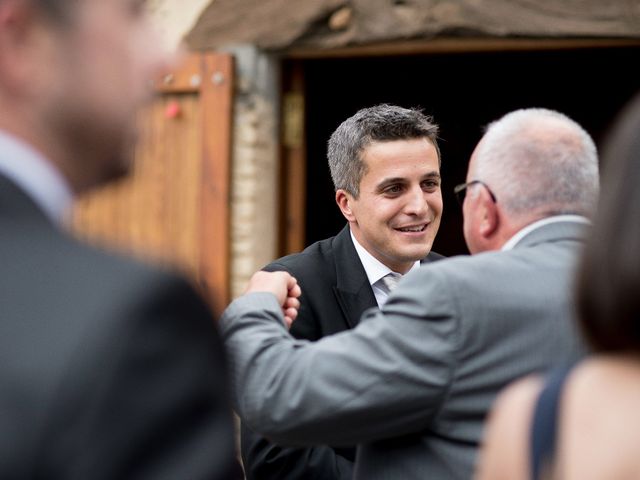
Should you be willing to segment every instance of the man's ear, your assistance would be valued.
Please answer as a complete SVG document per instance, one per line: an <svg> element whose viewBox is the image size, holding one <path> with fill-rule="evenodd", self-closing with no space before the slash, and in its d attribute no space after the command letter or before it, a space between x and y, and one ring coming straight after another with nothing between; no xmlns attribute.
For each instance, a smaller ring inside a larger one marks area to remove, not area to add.
<svg viewBox="0 0 640 480"><path fill-rule="evenodd" d="M335 200L343 215L349 222L355 221L355 217L352 211L350 203L353 201L353 197L349 193L342 189L337 189L335 196Z"/></svg>
<svg viewBox="0 0 640 480"><path fill-rule="evenodd" d="M497 205L485 188L480 192L482 207L482 216L479 231L483 238L488 239L494 235L498 230L500 223L500 217Z"/></svg>

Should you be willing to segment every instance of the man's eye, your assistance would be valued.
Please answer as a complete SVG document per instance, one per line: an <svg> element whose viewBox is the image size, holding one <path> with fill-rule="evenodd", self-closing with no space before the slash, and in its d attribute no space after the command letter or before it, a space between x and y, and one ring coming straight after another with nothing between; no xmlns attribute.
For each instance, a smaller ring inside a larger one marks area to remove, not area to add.
<svg viewBox="0 0 640 480"><path fill-rule="evenodd" d="M439 187L439 182L437 181L426 181L422 183L424 189L435 189Z"/></svg>
<svg viewBox="0 0 640 480"><path fill-rule="evenodd" d="M401 192L402 190L401 186L397 185L393 185L388 187L384 190L384 193L389 194L396 194Z"/></svg>

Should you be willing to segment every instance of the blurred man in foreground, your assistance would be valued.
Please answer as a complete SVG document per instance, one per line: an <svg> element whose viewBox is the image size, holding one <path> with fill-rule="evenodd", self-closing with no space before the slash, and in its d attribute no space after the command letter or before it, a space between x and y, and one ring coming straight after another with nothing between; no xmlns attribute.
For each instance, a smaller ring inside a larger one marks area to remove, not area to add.
<svg viewBox="0 0 640 480"><path fill-rule="evenodd" d="M233 427L226 395L226 381L221 344L207 307L182 279L84 246L64 232L60 220L75 195L125 174L129 167L135 136L135 109L150 96L150 81L168 67L166 57L155 49L156 40L147 23L143 0L0 0L0 266L0 478L129 479L229 479L235 473Z"/></svg>

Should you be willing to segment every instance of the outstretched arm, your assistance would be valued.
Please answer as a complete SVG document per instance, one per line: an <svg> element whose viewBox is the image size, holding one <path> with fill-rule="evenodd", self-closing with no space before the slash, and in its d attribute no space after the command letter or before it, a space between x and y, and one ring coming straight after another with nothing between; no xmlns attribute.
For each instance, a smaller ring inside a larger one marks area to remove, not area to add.
<svg viewBox="0 0 640 480"><path fill-rule="evenodd" d="M293 340L284 327L282 305L274 294L252 292L233 302L222 317L221 325L228 351L232 359L232 380L237 408L249 427L280 443L304 445L315 444L348 445L419 431L427 427L447 394L453 372L459 333L456 305L451 299L451 289L435 272L417 273L410 282L408 277L391 297L382 312L368 311L356 329L323 338L314 343Z"/></svg>

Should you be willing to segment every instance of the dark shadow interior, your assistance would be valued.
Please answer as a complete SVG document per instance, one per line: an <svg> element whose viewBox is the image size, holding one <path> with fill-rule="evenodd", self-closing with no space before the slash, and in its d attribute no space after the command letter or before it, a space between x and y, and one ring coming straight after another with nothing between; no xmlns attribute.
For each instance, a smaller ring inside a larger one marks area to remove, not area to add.
<svg viewBox="0 0 640 480"><path fill-rule="evenodd" d="M439 54L398 57L307 60L304 64L306 83L307 167L306 244L334 235L345 223L333 199L334 195L326 160L326 141L338 124L361 108L383 102L420 107L433 116L441 128L441 139L444 210L442 225L434 246L435 251L447 255L466 253L461 226L461 212L452 193L453 186L464 181L468 159L482 132L482 126L511 110L523 107L545 107L559 110L581 123L600 144L613 118L626 101L639 89L640 83L632 71L640 52L639 48L605 48L579 50Z"/></svg>

